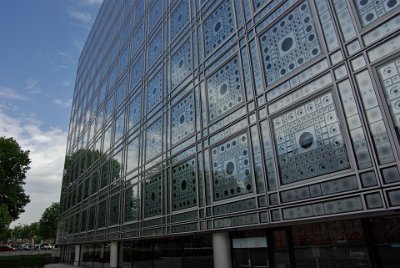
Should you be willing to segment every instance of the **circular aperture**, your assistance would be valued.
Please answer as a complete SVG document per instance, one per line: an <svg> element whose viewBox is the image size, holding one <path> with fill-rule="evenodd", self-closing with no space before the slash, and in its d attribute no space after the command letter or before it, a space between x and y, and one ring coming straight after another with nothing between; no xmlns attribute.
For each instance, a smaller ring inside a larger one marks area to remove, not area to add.
<svg viewBox="0 0 400 268"><path fill-rule="evenodd" d="M214 31L216 32L219 31L222 25L221 26L221 22L217 22L214 27Z"/></svg>
<svg viewBox="0 0 400 268"><path fill-rule="evenodd" d="M368 21L372 21L374 18L374 14L372 13L370 13L366 15L365 19Z"/></svg>
<svg viewBox="0 0 400 268"><path fill-rule="evenodd" d="M220 91L220 95L224 95L227 91L227 86L228 85L224 84L220 87L219 93Z"/></svg>
<svg viewBox="0 0 400 268"><path fill-rule="evenodd" d="M181 115L179 121L181 124L185 121L185 116L183 115Z"/></svg>
<svg viewBox="0 0 400 268"><path fill-rule="evenodd" d="M234 163L230 162L228 162L226 166L226 173L229 175L233 174L235 167Z"/></svg>
<svg viewBox="0 0 400 268"><path fill-rule="evenodd" d="M302 148L306 149L310 147L313 143L313 136L312 134L308 132L304 132L300 137L299 139L299 143Z"/></svg>
<svg viewBox="0 0 400 268"><path fill-rule="evenodd" d="M181 189L184 190L186 189L187 185L186 179L185 181L184 179L181 183Z"/></svg>
<svg viewBox="0 0 400 268"><path fill-rule="evenodd" d="M282 51L286 52L286 51L290 50L293 44L293 39L289 37L287 38L282 42L281 47Z"/></svg>
<svg viewBox="0 0 400 268"><path fill-rule="evenodd" d="M387 6L390 8L394 7L397 3L397 0L390 0L387 2Z"/></svg>

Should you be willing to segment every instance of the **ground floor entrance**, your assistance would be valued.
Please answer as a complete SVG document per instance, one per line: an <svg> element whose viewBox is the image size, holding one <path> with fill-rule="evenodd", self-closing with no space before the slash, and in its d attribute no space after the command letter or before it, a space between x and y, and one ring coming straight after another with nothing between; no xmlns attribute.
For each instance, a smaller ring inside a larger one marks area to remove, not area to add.
<svg viewBox="0 0 400 268"><path fill-rule="evenodd" d="M262 228L243 230L224 230L208 234L179 236L160 239L113 241L109 243L97 243L63 246L61 259L65 262L73 263L88 267L161 268L223 268L227 267L242 268L265 268L269 267L284 268L329 268L356 267L365 268L374 267L397 268L400 262L400 216L386 216L380 217L320 222L270 228ZM214 263L222 263L223 267L216 267ZM225 233L216 240L218 233Z"/></svg>

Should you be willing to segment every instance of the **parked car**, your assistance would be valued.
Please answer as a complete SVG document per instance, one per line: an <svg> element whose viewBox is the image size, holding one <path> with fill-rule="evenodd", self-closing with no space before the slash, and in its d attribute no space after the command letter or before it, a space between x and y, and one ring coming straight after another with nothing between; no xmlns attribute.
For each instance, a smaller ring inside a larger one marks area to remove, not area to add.
<svg viewBox="0 0 400 268"><path fill-rule="evenodd" d="M41 245L40 244L40 249L48 250L53 249L53 246L51 244L45 243Z"/></svg>
<svg viewBox="0 0 400 268"><path fill-rule="evenodd" d="M32 250L33 248L33 246L29 244L23 244L21 247L22 250Z"/></svg>
<svg viewBox="0 0 400 268"><path fill-rule="evenodd" d="M8 245L0 245L0 251L13 251L17 250L15 248Z"/></svg>

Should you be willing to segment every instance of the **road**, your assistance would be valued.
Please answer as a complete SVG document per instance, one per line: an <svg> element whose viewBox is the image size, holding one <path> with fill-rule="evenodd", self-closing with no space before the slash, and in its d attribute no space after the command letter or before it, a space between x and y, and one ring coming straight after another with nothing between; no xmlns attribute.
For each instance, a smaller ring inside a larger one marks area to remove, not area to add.
<svg viewBox="0 0 400 268"><path fill-rule="evenodd" d="M50 254L53 256L58 253L58 251L57 249L54 249L50 250L22 250L10 251L0 252L0 257L3 256L14 256L31 255L37 255Z"/></svg>

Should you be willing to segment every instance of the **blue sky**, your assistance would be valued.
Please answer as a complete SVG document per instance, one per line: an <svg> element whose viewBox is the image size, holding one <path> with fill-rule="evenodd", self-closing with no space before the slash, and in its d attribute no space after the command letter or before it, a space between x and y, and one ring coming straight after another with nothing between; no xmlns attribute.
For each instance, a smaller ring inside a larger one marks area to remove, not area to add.
<svg viewBox="0 0 400 268"><path fill-rule="evenodd" d="M31 196L31 203L27 205L26 211L13 225L20 223L25 224L39 220L42 213L52 202L59 201L62 173L71 105L78 59L93 22L103 0L0 0L0 136L14 137L19 143L23 149L31 151L31 169L28 173L25 188L26 192Z"/></svg>

